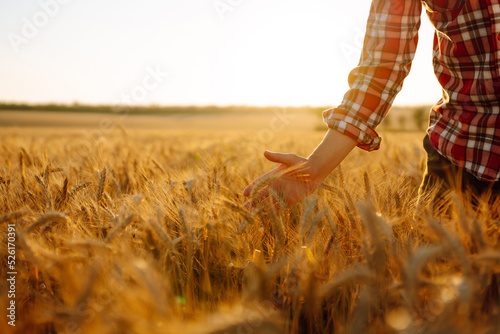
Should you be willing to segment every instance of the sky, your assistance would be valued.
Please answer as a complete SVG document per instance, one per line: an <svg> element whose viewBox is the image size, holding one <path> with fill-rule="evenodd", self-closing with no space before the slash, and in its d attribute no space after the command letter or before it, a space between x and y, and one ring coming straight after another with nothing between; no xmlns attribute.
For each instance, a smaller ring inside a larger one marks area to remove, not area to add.
<svg viewBox="0 0 500 334"><path fill-rule="evenodd" d="M338 106L347 88L347 77L350 70L357 64L371 0L122 0L0 0L0 102L55 103L198 105L215 104L220 105L305 106ZM427 18L423 16L419 44L411 72L394 103L400 105L433 104L440 98L441 90L433 73L431 61L433 29Z"/></svg>

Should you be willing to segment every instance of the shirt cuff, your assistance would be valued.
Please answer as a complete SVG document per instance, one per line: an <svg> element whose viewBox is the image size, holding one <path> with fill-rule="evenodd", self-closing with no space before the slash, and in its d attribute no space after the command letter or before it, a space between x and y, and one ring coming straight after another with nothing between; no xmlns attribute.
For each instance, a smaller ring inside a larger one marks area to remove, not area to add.
<svg viewBox="0 0 500 334"><path fill-rule="evenodd" d="M361 119L346 111L338 108L333 108L323 111L323 120L328 126L328 127L352 138L358 142L357 146L362 149L368 151L378 150L381 142L381 138L374 129Z"/></svg>

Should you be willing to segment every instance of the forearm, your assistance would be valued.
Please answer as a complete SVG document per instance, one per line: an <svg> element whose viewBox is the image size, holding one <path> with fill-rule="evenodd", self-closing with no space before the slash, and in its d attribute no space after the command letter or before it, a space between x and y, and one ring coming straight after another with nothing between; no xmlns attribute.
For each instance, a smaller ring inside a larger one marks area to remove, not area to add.
<svg viewBox="0 0 500 334"><path fill-rule="evenodd" d="M358 144L355 140L335 130L329 129L322 141L316 148L308 158L308 161L313 171L312 177L321 181L329 175L353 149Z"/></svg>
<svg viewBox="0 0 500 334"><path fill-rule="evenodd" d="M401 90L404 78L408 75L416 49L422 8L422 1L408 0L373 0L369 15L363 48L358 66L350 72L349 79L350 88L345 94L341 104L334 108L324 111L323 117L328 126L357 139L359 148L369 151L379 149L381 140L375 129L385 117L397 93Z"/></svg>

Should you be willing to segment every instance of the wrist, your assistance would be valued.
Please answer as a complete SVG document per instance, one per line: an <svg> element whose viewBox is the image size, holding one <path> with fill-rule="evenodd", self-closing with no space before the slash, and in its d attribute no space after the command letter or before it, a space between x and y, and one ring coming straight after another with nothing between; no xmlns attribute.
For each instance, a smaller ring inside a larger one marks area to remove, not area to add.
<svg viewBox="0 0 500 334"><path fill-rule="evenodd" d="M358 144L355 140L335 130L330 129L320 144L307 159L311 172L312 179L319 180L319 184L330 174L351 151Z"/></svg>
<svg viewBox="0 0 500 334"><path fill-rule="evenodd" d="M313 154L307 158L307 162L309 166L310 174L312 180L320 183L332 172L335 167L328 163L323 157Z"/></svg>

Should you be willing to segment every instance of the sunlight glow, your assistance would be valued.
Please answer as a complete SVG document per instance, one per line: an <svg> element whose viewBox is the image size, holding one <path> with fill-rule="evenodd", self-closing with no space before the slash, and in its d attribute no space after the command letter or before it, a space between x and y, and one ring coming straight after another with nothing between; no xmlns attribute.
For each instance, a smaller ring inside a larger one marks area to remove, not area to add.
<svg viewBox="0 0 500 334"><path fill-rule="evenodd" d="M149 68L159 68L169 76L136 102L140 104L238 104L294 106L305 105L338 105L347 88L347 74L357 62L371 0L342 2L327 0L309 1L305 0L245 1L210 0L202 2L175 0L153 0L148 2L111 0L107 1L90 0L83 2L68 0L51 0L0 2L0 25L5 36L0 42L0 100L9 102L116 103L126 94L141 84ZM419 46L412 70L395 104L432 104L439 99L441 91L432 71L431 52L433 30L427 18L423 17Z"/></svg>

